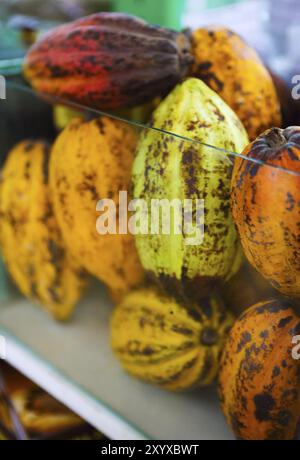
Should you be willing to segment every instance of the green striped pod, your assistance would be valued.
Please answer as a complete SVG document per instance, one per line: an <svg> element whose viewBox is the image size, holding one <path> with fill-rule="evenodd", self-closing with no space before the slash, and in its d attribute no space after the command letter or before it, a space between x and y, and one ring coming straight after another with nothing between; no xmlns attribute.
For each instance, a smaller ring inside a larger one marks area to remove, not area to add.
<svg viewBox="0 0 300 460"><path fill-rule="evenodd" d="M232 158L220 148L240 153L249 142L245 129L236 115L219 96L200 80L191 78L178 85L157 108L153 116L153 127L173 133L178 137L151 130L144 130L141 135L133 168L134 197L145 200L149 211L154 200L178 200L182 203L181 224L181 233L178 229L175 218L171 219L170 232L166 235L161 231L156 234L151 233L151 219L148 217L148 232L136 235L136 243L143 267L167 288L189 297L198 298L204 297L212 287L222 280L227 280L238 270L242 258L238 238L230 211L230 186L232 171ZM199 217L199 229L202 224L202 237L191 243L185 224L189 212L194 225L196 224L196 200L203 200L203 215ZM191 200L193 208L185 212L184 200Z"/></svg>

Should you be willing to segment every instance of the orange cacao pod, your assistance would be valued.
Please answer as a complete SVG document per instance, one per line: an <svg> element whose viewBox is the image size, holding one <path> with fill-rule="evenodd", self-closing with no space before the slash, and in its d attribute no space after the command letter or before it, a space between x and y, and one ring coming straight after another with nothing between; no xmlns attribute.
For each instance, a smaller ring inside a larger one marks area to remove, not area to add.
<svg viewBox="0 0 300 460"><path fill-rule="evenodd" d="M281 122L280 107L275 87L268 71L254 50L244 42L242 38L230 30L223 27L207 26L194 31L192 35L192 53L194 57L194 63L191 70L191 75L201 79L221 96L224 100L237 114L248 132L250 140L254 140L261 132L274 126L280 126Z"/></svg>
<svg viewBox="0 0 300 460"><path fill-rule="evenodd" d="M237 158L236 157L232 179L232 214L238 230L244 251L250 263L282 293L292 297L300 297L300 149L300 127L291 127L284 129L274 128L265 132L246 148L242 154L250 159Z"/></svg>
<svg viewBox="0 0 300 460"><path fill-rule="evenodd" d="M296 360L297 351L291 340L300 333L300 310L292 306L289 302L281 300L269 300L257 304L249 308L236 322L231 330L222 355L219 377L219 391L222 408L228 422L237 437L241 439L252 440L262 440L271 439L286 440L295 439L300 411L300 359Z"/></svg>

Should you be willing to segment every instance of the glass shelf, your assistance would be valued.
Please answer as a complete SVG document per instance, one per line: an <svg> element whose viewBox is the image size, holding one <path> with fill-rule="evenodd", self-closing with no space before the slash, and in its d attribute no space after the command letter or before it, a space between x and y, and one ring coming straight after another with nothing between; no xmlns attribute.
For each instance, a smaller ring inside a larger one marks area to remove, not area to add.
<svg viewBox="0 0 300 460"><path fill-rule="evenodd" d="M215 388L200 390L182 394L165 392L131 378L122 371L109 346L109 331L108 324L112 306L100 285L92 288L89 294L78 307L72 321L67 324L54 323L45 313L22 298L0 305L0 333L6 340L6 358L8 362L109 437L113 439L191 439L232 439L232 435L220 412Z"/></svg>
<svg viewBox="0 0 300 460"><path fill-rule="evenodd" d="M198 146L204 146L209 154L214 155L222 154L234 161L235 157L243 158L252 163L263 165L270 168L294 175L300 175L297 172L278 166L264 162L261 160L244 156L242 152L238 152L228 148L222 148L218 146L198 141L192 138L180 135L180 134L156 127L151 121L147 121L155 107L147 104L131 109L124 109L113 111L103 111L93 108L85 106L76 102L60 98L55 96L38 93L27 84L19 73L21 69L21 61L16 60L16 66L9 67L5 64L3 73L7 78L6 87L12 97L7 96L5 101L1 101L0 112L3 111L3 121L5 121L5 114L10 112L16 114L16 120L9 118L10 125L7 127L4 125L0 127L0 134L2 138L4 132L13 127L22 129L22 141L27 137L37 139L43 137L51 143L58 134L59 130L55 126L53 111L54 106L59 106L68 107L82 113L81 114L87 121L99 117L104 116L121 121L135 128L139 135L144 130L154 131L156 137L161 136L162 142L166 136L171 136L175 142L181 143L181 147L189 145ZM5 153L5 145L0 145L0 161ZM16 144L18 133L12 129ZM30 120L32 114L35 122L39 119L38 125ZM27 124L22 126L23 119L27 120ZM22 115L21 119L18 119L19 111ZM1 60L0 62L0 76L1 74ZM13 103L9 104L12 99Z"/></svg>
<svg viewBox="0 0 300 460"><path fill-rule="evenodd" d="M215 387L197 390L183 394L168 393L133 379L123 372L110 347L109 332L109 322L112 306L103 289L98 285L85 296L76 310L75 315L67 325L53 322L46 313L22 298L0 302L0 334L6 339L7 359L10 363L110 438L117 439L233 439L232 435L221 413ZM80 111L87 120L104 115L121 120L135 127L138 133L144 130L152 130L155 138L161 137L162 143L166 136L171 136L179 148L202 148L204 152L232 162L242 153L201 143L192 139L147 125L146 116L140 122L140 113L130 111L126 114L117 112L108 114L56 98L46 101L36 95L32 89L24 83L21 76L7 78L7 100L0 102L0 160L2 164L9 149L19 141L28 138L45 138L51 143L59 131L54 122L52 105L67 104ZM271 171L274 182L284 175L298 173L273 166L263 165ZM247 298L249 292L243 292L239 300L243 308L263 299ZM270 286L264 287L257 294L270 295ZM250 159L254 163L263 163L258 160ZM230 293L225 302L231 302ZM240 286L238 280L233 290ZM271 295L276 297L276 293L272 290Z"/></svg>

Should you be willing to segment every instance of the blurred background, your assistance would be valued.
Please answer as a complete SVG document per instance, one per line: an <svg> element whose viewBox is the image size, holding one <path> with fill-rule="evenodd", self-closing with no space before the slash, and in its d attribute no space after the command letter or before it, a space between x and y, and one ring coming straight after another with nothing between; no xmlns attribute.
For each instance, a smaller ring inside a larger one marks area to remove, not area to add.
<svg viewBox="0 0 300 460"><path fill-rule="evenodd" d="M0 0L0 59L21 58L26 48L32 41L37 33L41 33L59 23L98 11L121 11L137 15L153 23L177 29L185 27L195 27L207 23L216 23L226 25L242 35L257 49L265 60L273 69L286 78L295 73L295 64L298 60L300 52L298 44L300 36L300 6L298 0L150 0L50 0L46 2L42 0Z"/></svg>

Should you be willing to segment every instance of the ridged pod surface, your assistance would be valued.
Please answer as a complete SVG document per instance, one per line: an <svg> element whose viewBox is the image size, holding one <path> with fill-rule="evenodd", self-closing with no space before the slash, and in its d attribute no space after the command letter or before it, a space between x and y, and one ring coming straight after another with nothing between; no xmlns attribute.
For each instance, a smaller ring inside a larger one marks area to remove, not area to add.
<svg viewBox="0 0 300 460"><path fill-rule="evenodd" d="M232 169L232 161L229 155L218 150L218 148L241 152L248 143L248 137L241 123L231 109L222 101L218 95L198 79L189 79L176 87L154 112L153 126L191 139L187 141L174 136L146 129L141 136L133 169L134 197L146 200L148 211L151 207L151 199L179 199L184 204L183 200L188 199L193 200L193 212L195 212L195 199L204 200L204 237L202 242L195 244L186 244L186 237L183 233L175 234L175 228L171 227L170 234L151 234L150 221L148 234L138 234L136 237L137 247L143 267L163 283L165 287L184 296L199 298L206 296L210 288L222 280L228 279L238 270L241 260L241 253L237 234L233 222L230 210L230 188ZM215 149L206 144L214 145Z"/></svg>
<svg viewBox="0 0 300 460"><path fill-rule="evenodd" d="M78 119L73 119L69 125L59 135L53 147L50 165L50 178L55 212L67 247L84 269L104 282L114 292L114 299L121 299L126 292L141 281L144 274L137 255L134 239L130 233L124 234L99 234L96 225L99 214L96 209L98 201L104 199L113 199L118 212L119 196L119 191L130 191L130 181L133 158L137 142L137 134L130 125L104 117L88 122Z"/></svg>
<svg viewBox="0 0 300 460"><path fill-rule="evenodd" d="M238 438L248 440L290 440L295 438L300 411L300 360L293 358L293 349L292 338L300 334L300 310L292 307L289 302L281 300L267 300L249 308L236 322L231 330L222 355L219 377L219 389L222 408L228 422Z"/></svg>
<svg viewBox="0 0 300 460"><path fill-rule="evenodd" d="M41 141L25 141L18 144L9 154L2 171L0 201L0 230L1 250L7 269L23 294L31 300L38 303L50 312L56 319L63 320L69 317L81 295L83 288L86 283L86 276L70 254L66 251L62 241L62 236L54 216L48 182L49 147Z"/></svg>
<svg viewBox="0 0 300 460"><path fill-rule="evenodd" d="M189 307L179 304L174 298L164 295L152 288L144 288L130 293L114 311L111 324L111 337L112 347L122 366L126 371L136 377L169 390L178 391L197 386L209 385L217 376L220 353L224 345L225 338L232 324L233 318L218 298L204 299L200 305Z"/></svg>
<svg viewBox="0 0 300 460"><path fill-rule="evenodd" d="M121 13L98 13L58 27L45 34L29 49L24 64L24 75L35 89L45 94L57 96L95 108L108 109L142 104L161 94L165 94L185 76L192 61L190 53L190 42L184 34L155 26L151 26L141 19Z"/></svg>
<svg viewBox="0 0 300 460"><path fill-rule="evenodd" d="M194 57L194 63L190 72L192 76L200 78L221 96L224 100L237 114L247 130L250 140L254 139L265 130L274 126L280 126L281 122L280 106L275 87L268 71L253 48L247 45L242 38L227 28L218 26L207 26L194 31L192 35L192 53Z"/></svg>
<svg viewBox="0 0 300 460"><path fill-rule="evenodd" d="M232 180L232 213L239 232L242 245L246 256L253 266L277 289L284 294L293 297L300 297L300 268L299 264L300 250L299 228L300 224L300 127L291 127L284 130L277 128L266 131L247 147L242 154L250 159L236 158ZM266 165L251 161L252 158L266 163Z"/></svg>

